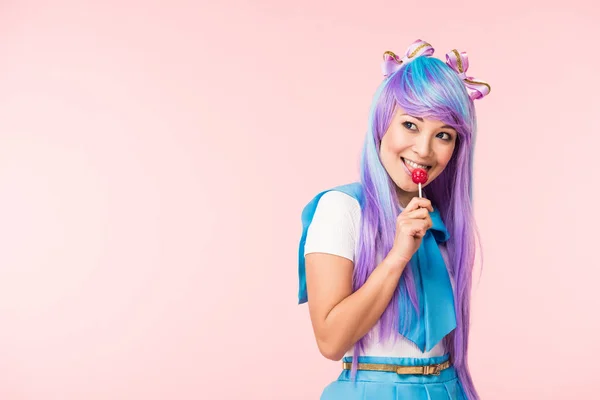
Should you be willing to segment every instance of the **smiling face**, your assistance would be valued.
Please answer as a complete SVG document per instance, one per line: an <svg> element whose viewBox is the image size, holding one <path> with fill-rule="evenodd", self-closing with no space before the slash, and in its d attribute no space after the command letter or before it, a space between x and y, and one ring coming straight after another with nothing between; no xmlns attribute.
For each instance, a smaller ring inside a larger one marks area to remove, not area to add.
<svg viewBox="0 0 600 400"><path fill-rule="evenodd" d="M418 195L418 184L413 183L411 173L416 168L426 169L428 180L422 187L426 186L443 172L451 158L455 148L457 139L457 133L455 129L440 121L410 116L401 108L397 107L390 124L381 141L380 156L382 164L397 187L398 199L404 208L412 198Z"/></svg>

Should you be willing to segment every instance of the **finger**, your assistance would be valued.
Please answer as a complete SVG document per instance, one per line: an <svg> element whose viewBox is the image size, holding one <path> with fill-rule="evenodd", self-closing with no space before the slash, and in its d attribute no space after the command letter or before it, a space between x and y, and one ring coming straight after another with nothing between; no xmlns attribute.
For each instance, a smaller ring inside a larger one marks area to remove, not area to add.
<svg viewBox="0 0 600 400"><path fill-rule="evenodd" d="M429 217L429 213L430 211L426 208L419 208L417 209L412 211L406 212L406 210L402 213L399 215L403 218L408 219L425 219Z"/></svg>
<svg viewBox="0 0 600 400"><path fill-rule="evenodd" d="M426 220L416 219L412 219L410 220L405 220L401 221L399 226L401 231L406 235L411 236L418 238L423 237L431 226L431 222Z"/></svg>
<svg viewBox="0 0 600 400"><path fill-rule="evenodd" d="M425 235L427 230L419 229L415 231L415 232L412 236L417 239L422 239Z"/></svg>
<svg viewBox="0 0 600 400"><path fill-rule="evenodd" d="M414 235L412 236L417 239L421 239L425 236L425 232L421 231L419 231Z"/></svg>
<svg viewBox="0 0 600 400"><path fill-rule="evenodd" d="M432 227L432 222L430 218L425 218L427 219L421 220L418 221L422 223L422 228L423 234Z"/></svg>
<svg viewBox="0 0 600 400"><path fill-rule="evenodd" d="M432 226L431 221L423 220L422 220L423 222L421 223L419 228L417 232L417 236L416 237L420 238L424 237L426 233L431 227Z"/></svg>
<svg viewBox="0 0 600 400"><path fill-rule="evenodd" d="M425 208L433 212L433 207L430 200L425 198L415 197L414 196L404 210L405 211L409 212L415 210L419 208Z"/></svg>

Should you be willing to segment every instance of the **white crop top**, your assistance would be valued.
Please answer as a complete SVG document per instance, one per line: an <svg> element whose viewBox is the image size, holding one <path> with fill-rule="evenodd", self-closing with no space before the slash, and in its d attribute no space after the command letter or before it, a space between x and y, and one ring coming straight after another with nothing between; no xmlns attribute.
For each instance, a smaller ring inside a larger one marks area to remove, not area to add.
<svg viewBox="0 0 600 400"><path fill-rule="evenodd" d="M336 255L346 258L354 262L356 252L357 240L360 227L361 210L358 201L354 198L342 192L336 191L329 191L320 198L316 208L312 222L308 229L305 245L304 254L315 253L324 253ZM360 356L395 357L425 358L441 356L446 353L443 340L428 352L423 352L412 342L398 334L395 343L394 340L378 342L378 335L374 335L372 341L366 345L364 353ZM444 246L439 246L447 265L447 253ZM353 356L353 347L344 355ZM378 329L378 323L371 329Z"/></svg>

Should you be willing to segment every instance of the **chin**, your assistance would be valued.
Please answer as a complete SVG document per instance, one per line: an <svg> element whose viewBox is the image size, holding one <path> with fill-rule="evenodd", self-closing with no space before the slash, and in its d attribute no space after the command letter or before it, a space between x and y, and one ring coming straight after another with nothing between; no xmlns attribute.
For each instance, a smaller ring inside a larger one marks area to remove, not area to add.
<svg viewBox="0 0 600 400"><path fill-rule="evenodd" d="M418 184L412 183L412 178L404 174L403 170L401 175L392 178L392 179L397 187L403 191L409 193L414 193L418 192Z"/></svg>

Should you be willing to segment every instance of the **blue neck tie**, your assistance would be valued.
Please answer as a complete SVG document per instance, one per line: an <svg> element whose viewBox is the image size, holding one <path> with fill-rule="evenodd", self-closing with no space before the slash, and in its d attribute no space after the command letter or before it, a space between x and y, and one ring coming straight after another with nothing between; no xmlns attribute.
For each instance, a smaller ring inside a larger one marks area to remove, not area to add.
<svg viewBox="0 0 600 400"><path fill-rule="evenodd" d="M423 351L429 351L449 333L456 328L456 319L453 290L448 272L438 244L447 241L450 236L442 220L438 210L434 209L430 214L433 225L423 238L420 246L411 259L410 264L414 278L419 308L419 317L411 303L406 290L401 290L399 298L399 333L417 345ZM402 315L403 311L402 302L407 302L410 315L406 316ZM409 317L408 325L403 327L403 317Z"/></svg>

